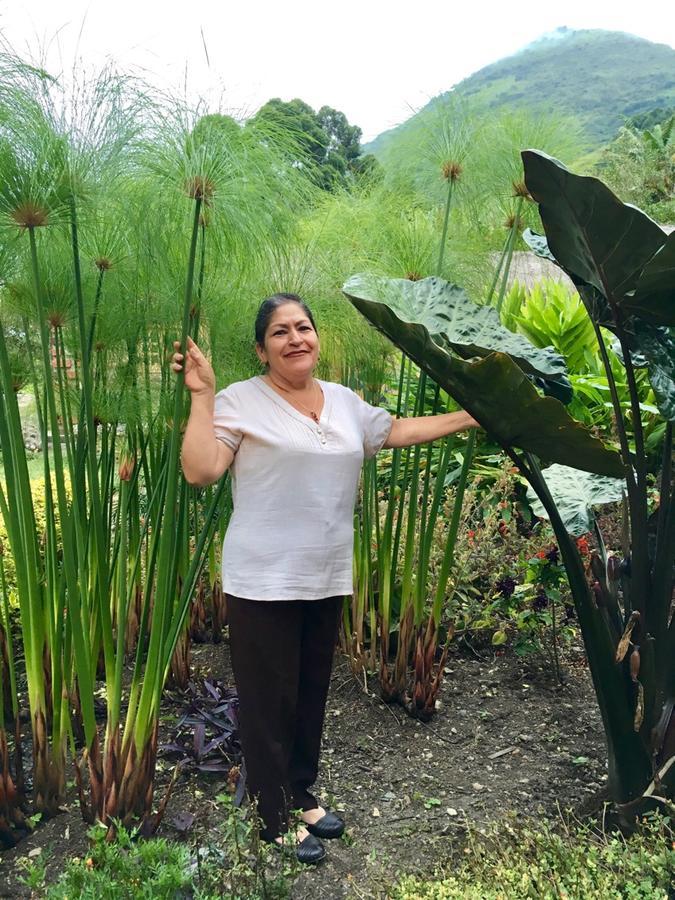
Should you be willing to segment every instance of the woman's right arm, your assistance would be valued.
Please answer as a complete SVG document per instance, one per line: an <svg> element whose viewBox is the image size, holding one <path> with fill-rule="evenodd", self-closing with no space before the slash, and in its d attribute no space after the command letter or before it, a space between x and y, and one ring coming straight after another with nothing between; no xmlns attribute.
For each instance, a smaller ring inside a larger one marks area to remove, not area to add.
<svg viewBox="0 0 675 900"><path fill-rule="evenodd" d="M185 369L185 384L191 395L191 409L182 444L181 461L183 472L187 481L194 486L204 486L218 481L230 466L234 458L234 453L227 445L215 437L214 426L215 378L211 365L192 340L188 337L187 358ZM180 351L180 343L175 341L172 368L177 372L182 370L183 357Z"/></svg>

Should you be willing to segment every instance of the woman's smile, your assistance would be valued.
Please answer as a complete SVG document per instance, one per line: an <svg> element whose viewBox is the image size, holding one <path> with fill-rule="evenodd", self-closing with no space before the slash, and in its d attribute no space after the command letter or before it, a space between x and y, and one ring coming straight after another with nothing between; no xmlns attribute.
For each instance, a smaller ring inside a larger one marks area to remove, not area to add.
<svg viewBox="0 0 675 900"><path fill-rule="evenodd" d="M283 383L288 379L294 380L294 388L304 387L306 382L311 382L312 374L317 362L319 349L319 341L318 336L309 318L301 307L295 301L277 306L267 326L263 345L257 344L258 357L268 366L268 373Z"/></svg>

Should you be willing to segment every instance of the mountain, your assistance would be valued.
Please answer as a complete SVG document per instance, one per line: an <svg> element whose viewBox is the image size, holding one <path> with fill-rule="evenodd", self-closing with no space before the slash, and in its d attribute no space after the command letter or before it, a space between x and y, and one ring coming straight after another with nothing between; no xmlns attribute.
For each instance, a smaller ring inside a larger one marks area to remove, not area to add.
<svg viewBox="0 0 675 900"><path fill-rule="evenodd" d="M600 30L571 30L563 27L543 36L516 53L481 69L452 88L452 92L470 103L476 110L493 111L504 109L539 109L575 117L579 122L589 150L611 141L625 119L656 107L675 108L675 49L625 33ZM363 150L380 156L399 130L430 110L448 94L441 94L405 123L378 136Z"/></svg>

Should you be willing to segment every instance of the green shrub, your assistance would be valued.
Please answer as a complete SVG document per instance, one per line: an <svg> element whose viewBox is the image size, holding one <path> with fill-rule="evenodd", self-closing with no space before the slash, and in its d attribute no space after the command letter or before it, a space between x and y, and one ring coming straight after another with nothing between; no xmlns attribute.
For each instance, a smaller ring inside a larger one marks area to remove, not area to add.
<svg viewBox="0 0 675 900"><path fill-rule="evenodd" d="M533 900L668 900L675 877L675 837L670 819L650 816L636 833L627 839L617 833L607 834L581 824L555 829L546 822L530 822L517 828L505 822L483 835L470 833L464 861L450 873L434 880L407 877L401 880L391 894L393 900Z"/></svg>
<svg viewBox="0 0 675 900"><path fill-rule="evenodd" d="M529 290L515 281L506 299L501 317L507 327L524 335L537 347L552 346L564 359L569 371L578 374L599 369L597 343L592 324L577 293L570 290L566 284L543 278Z"/></svg>
<svg viewBox="0 0 675 900"><path fill-rule="evenodd" d="M121 828L115 841L106 841L106 829L99 827L91 830L92 845L88 858L71 860L60 879L46 894L48 900L148 900L173 900L191 885L190 852L187 847L164 839L134 840L133 834Z"/></svg>
<svg viewBox="0 0 675 900"><path fill-rule="evenodd" d="M529 289L516 281L506 296L502 312L502 321L510 330L524 334L537 348L552 346L565 360L573 390L573 398L567 407L571 416L587 425L597 427L608 440L615 440L610 387L600 354L593 326L577 293L570 291L566 285L549 279L544 279ZM654 396L645 369L635 371L636 382L641 410L645 414L643 424L648 450L658 446L663 438L663 429L660 425ZM612 349L609 359L620 405L624 412L628 429L632 433L629 391L624 364ZM607 343L612 347L612 334L603 331Z"/></svg>

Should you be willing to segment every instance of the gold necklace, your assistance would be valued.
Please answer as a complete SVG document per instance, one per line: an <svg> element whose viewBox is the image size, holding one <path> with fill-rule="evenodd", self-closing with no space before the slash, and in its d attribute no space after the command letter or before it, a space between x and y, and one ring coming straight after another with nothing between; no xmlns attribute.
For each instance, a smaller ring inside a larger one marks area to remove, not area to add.
<svg viewBox="0 0 675 900"><path fill-rule="evenodd" d="M308 413L312 420L317 424L319 423L319 415L312 409L304 404L296 398L292 398L294 403L299 406ZM268 374L267 376L272 384L279 390L287 394L291 395L291 390L280 385ZM318 387L320 396L324 395L317 381L313 379L313 389Z"/></svg>

